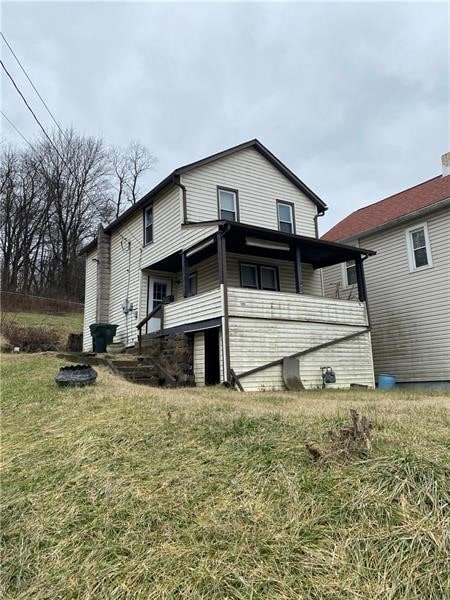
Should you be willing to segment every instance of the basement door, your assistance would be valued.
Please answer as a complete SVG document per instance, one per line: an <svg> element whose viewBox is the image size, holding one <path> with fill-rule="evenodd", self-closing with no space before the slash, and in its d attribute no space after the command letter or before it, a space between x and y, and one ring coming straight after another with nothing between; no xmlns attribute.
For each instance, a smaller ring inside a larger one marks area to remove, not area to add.
<svg viewBox="0 0 450 600"><path fill-rule="evenodd" d="M220 360L219 337L219 328L214 328L205 330L204 335L205 368L205 385L215 385L220 383Z"/></svg>
<svg viewBox="0 0 450 600"><path fill-rule="evenodd" d="M147 308L147 315L162 302L165 297L171 294L171 281L169 278L165 278L153 276L149 276L148 279ZM146 333L152 333L160 330L161 326L161 320L159 316L154 316L146 323Z"/></svg>

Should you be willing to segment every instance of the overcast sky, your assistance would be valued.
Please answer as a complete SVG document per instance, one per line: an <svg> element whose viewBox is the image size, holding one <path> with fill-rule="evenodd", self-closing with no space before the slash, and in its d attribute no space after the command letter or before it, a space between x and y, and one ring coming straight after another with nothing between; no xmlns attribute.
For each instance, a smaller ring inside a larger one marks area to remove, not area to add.
<svg viewBox="0 0 450 600"><path fill-rule="evenodd" d="M440 174L440 155L449 150L449 6L445 3L177 3L81 2L75 3L3 2L1 29L59 121L86 133L102 136L108 143L126 145L132 140L141 140L158 158L157 170L147 179L150 188L174 168L255 137L259 139L330 206L328 213L321 221L322 233L353 210ZM2 78L2 110L26 136L32 139L39 130L9 82ZM51 121L2 41L2 58L50 131ZM20 138L2 118L2 137L20 143Z"/></svg>

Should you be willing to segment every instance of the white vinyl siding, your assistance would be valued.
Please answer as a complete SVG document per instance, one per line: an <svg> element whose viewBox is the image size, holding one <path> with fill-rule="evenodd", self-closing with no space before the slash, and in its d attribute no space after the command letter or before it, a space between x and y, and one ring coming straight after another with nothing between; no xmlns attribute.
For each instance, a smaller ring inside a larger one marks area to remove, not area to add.
<svg viewBox="0 0 450 600"><path fill-rule="evenodd" d="M204 332L198 332L194 334L193 362L193 369L195 378L195 382L197 386L205 386L205 351L204 336Z"/></svg>
<svg viewBox="0 0 450 600"><path fill-rule="evenodd" d="M294 264L292 261L286 261L274 259L262 258L242 254L230 253L227 256L227 262L228 284L233 287L241 287L239 263L249 263L256 262L260 265L265 265L278 267L279 285L280 292L296 292ZM307 294L321 296L322 292L319 270L315 270L308 264L302 264L304 287L304 293Z"/></svg>
<svg viewBox="0 0 450 600"><path fill-rule="evenodd" d="M92 351L92 339L89 327L90 325L96 323L97 286L97 266L98 264L96 260L97 254L96 250L94 250L85 255L85 293L84 314L83 337L83 351Z"/></svg>
<svg viewBox="0 0 450 600"><path fill-rule="evenodd" d="M153 202L153 243L143 247L143 233L144 215L142 210L137 211L111 234L111 281L109 317L111 323L118 325L116 340L126 342L130 345L137 340L137 322L146 315L146 285L147 275L141 272L153 264L171 254L187 248L212 234L218 228L214 226L194 228L181 228L182 210L181 191L176 187L172 187L160 194ZM138 312L137 319L134 311L126 316L122 310L122 304L128 295L129 300ZM174 273L168 275L174 277Z"/></svg>
<svg viewBox="0 0 450 600"><path fill-rule="evenodd" d="M222 316L222 306L220 289L216 289L208 292L180 300L178 302L169 304L164 307L164 319L165 327L169 328L179 325L193 323Z"/></svg>
<svg viewBox="0 0 450 600"><path fill-rule="evenodd" d="M187 188L187 211L188 221L196 222L217 219L217 187L239 190L239 222L278 230L277 200L295 203L296 234L315 237L314 217L317 212L316 205L255 149L249 148L200 167L182 176L182 182Z"/></svg>
<svg viewBox="0 0 450 600"><path fill-rule="evenodd" d="M349 387L352 382L373 387L374 383L372 358L369 332L365 332L368 323L365 305L361 303L352 303L308 296L230 288L229 293L229 316L231 366L237 374L320 344L361 331L361 336L333 345L300 358L300 376L305 387L318 387L322 384L321 365L331 366L336 373L337 379L335 387ZM260 390L283 389L282 366L277 365L242 378L241 382L245 390Z"/></svg>
<svg viewBox="0 0 450 600"><path fill-rule="evenodd" d="M374 357L375 373L385 372L392 373L401 382L450 381L450 278L450 209L442 208L427 216L426 220L434 268L426 268L411 272L405 235L406 228L414 230L423 224L423 218L409 221L408 226L401 224L359 239L361 246L375 250L377 254L364 262L369 306L373 328L372 336ZM325 293L331 297L341 276L337 266L324 269Z"/></svg>

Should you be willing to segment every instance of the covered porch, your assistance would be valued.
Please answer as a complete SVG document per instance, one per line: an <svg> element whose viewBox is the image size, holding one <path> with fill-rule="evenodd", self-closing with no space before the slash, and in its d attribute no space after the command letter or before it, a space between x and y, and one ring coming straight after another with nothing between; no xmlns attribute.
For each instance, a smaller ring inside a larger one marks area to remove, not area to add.
<svg viewBox="0 0 450 600"><path fill-rule="evenodd" d="M257 383L251 385L270 385L267 373L276 371L279 385L279 369L274 369L273 361L296 352L307 353L313 348L347 342L346 360L354 360L348 353L350 340L365 335L365 341L350 347L363 347L370 353L369 317L366 307L366 290L364 278L363 261L372 251L236 223L220 222L217 233L150 266L152 273L165 273L172 276L171 294L164 298L140 323L140 341L150 338L182 333L189 334L194 340L197 369L203 376L206 350L203 346L207 331L214 329L219 331L221 381L231 382L236 372ZM358 301L351 302L323 297L319 268L347 261L355 261L358 293ZM155 317L158 323L157 328L147 335L142 333L142 326ZM367 367L364 376L356 381L370 381ZM262 378L254 374L259 370L264 373ZM316 385L316 373L312 379Z"/></svg>

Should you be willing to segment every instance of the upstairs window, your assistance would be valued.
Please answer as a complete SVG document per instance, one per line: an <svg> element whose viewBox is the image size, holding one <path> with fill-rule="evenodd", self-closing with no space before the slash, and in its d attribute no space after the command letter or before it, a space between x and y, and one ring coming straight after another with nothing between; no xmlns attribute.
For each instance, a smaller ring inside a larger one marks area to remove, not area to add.
<svg viewBox="0 0 450 600"><path fill-rule="evenodd" d="M219 216L219 220L237 221L239 220L238 205L238 194L237 190L233 190L224 188L218 188L218 194Z"/></svg>
<svg viewBox="0 0 450 600"><path fill-rule="evenodd" d="M292 203L277 201L278 225L279 232L280 231L293 234L295 233L294 220L294 206Z"/></svg>
<svg viewBox="0 0 450 600"><path fill-rule="evenodd" d="M240 265L241 287L246 288L259 289L264 290L275 291L279 291L278 275L278 271L276 267L265 265L243 263Z"/></svg>
<svg viewBox="0 0 450 600"><path fill-rule="evenodd" d="M427 226L426 224L422 224L406 230L409 265L411 273L412 272L431 267L432 263L431 250Z"/></svg>
<svg viewBox="0 0 450 600"><path fill-rule="evenodd" d="M144 211L144 246L153 242L153 206L148 206Z"/></svg>
<svg viewBox="0 0 450 600"><path fill-rule="evenodd" d="M345 263L344 268L344 283L346 287L351 287L357 283L356 264L354 260Z"/></svg>

